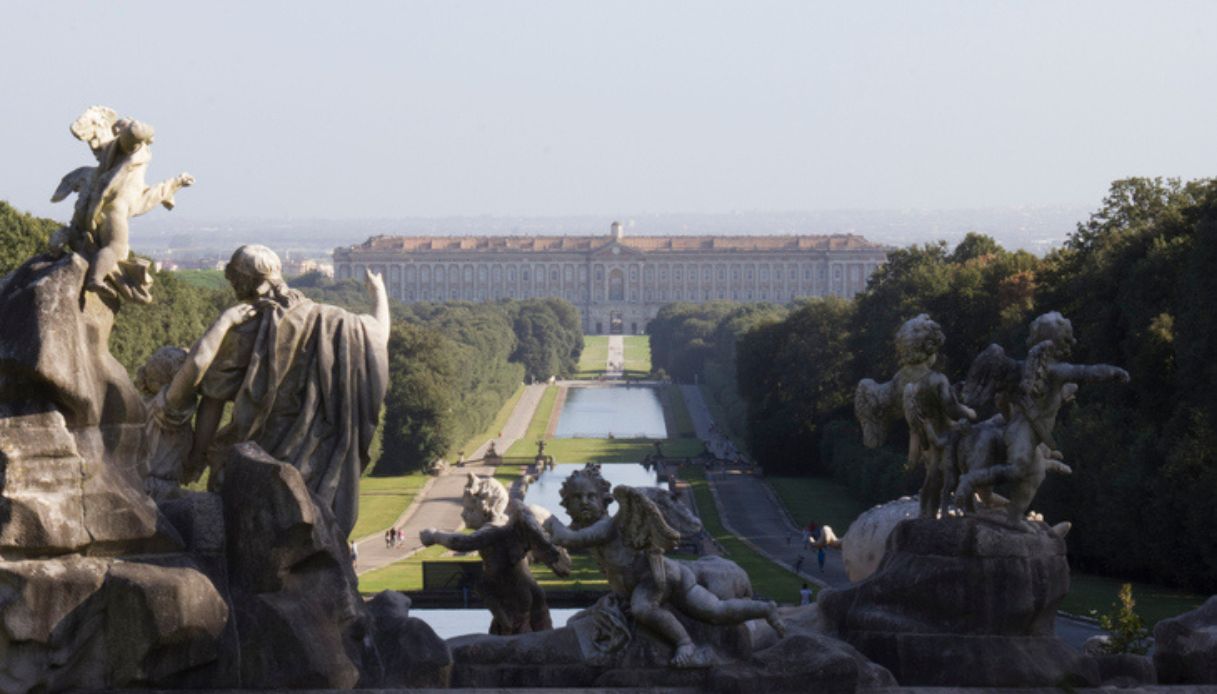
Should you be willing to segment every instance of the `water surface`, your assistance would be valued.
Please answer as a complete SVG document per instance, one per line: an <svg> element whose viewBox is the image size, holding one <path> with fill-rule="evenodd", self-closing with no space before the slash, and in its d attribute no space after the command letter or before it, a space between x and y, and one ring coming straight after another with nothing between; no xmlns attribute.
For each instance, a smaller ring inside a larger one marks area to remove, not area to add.
<svg viewBox="0 0 1217 694"><path fill-rule="evenodd" d="M543 472L529 488L525 496L525 502L538 505L548 510L569 526L570 518L561 504L560 489L563 482L573 471L584 468L584 464L558 464L553 469ZM614 486L621 484L637 487L648 487L659 486L659 480L654 468L648 469L637 463L606 463L601 466L601 475ZM615 514L617 504L612 504L610 508L610 514Z"/></svg>
<svg viewBox="0 0 1217 694"><path fill-rule="evenodd" d="M567 390L566 400L562 407L554 436L558 438L633 438L664 439L668 436L661 404L655 388L642 386L616 386L612 387L572 387Z"/></svg>

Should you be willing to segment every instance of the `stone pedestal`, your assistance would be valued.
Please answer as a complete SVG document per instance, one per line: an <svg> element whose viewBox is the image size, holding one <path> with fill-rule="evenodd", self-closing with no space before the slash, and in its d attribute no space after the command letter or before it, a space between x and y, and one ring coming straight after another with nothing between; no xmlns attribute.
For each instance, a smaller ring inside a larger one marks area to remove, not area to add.
<svg viewBox="0 0 1217 694"><path fill-rule="evenodd" d="M1066 682L1097 685L1099 676L1096 664L1054 637L1055 612L1069 588L1069 573L1064 541L1043 523L1007 524L999 515L984 515L938 519L909 519L898 524L889 538L882 563L871 577L849 589L822 592L817 601L830 628L868 657L889 669L901 685L994 687L1051 686Z"/></svg>
<svg viewBox="0 0 1217 694"><path fill-rule="evenodd" d="M1217 684L1217 596L1213 596L1197 609L1170 619L1163 620L1154 627L1155 650L1154 659L1160 683L1165 684Z"/></svg>

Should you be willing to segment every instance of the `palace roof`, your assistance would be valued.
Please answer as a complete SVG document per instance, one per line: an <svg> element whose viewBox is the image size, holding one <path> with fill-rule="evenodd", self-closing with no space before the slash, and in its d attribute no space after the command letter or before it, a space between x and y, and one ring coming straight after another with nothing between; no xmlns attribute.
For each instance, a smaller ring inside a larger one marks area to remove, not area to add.
<svg viewBox="0 0 1217 694"><path fill-rule="evenodd" d="M822 251L886 250L883 246L853 234L836 235L700 236L626 236L616 240L602 235L598 236L377 236L349 249L354 252L401 252L416 253L466 251L471 252L590 252L613 244L647 253L714 251Z"/></svg>

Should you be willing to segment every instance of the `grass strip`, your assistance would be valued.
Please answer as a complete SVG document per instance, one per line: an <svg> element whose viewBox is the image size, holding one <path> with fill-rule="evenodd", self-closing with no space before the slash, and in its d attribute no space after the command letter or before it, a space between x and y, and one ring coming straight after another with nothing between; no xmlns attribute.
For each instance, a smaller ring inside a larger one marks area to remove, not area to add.
<svg viewBox="0 0 1217 694"><path fill-rule="evenodd" d="M843 536L855 518L869 508L853 499L846 485L826 477L776 477L766 477L766 482L775 493L798 526L803 527L811 520L820 525L830 525L838 536Z"/></svg>
<svg viewBox="0 0 1217 694"><path fill-rule="evenodd" d="M371 534L386 530L408 508L429 478L426 474L420 472L396 477L364 477L359 480L359 513L357 521L350 535L350 539L359 539Z"/></svg>
<svg viewBox="0 0 1217 694"><path fill-rule="evenodd" d="M558 391L558 387L550 384L544 391L524 436L513 444L505 454L511 457L530 457L535 456L537 451L536 444L537 440L544 438L545 433L554 405Z"/></svg>
<svg viewBox="0 0 1217 694"><path fill-rule="evenodd" d="M804 582L801 578L770 560L724 528L703 470L700 466L688 465L680 467L679 476L691 485L700 517L706 530L725 550L726 556L737 564L750 576L755 596L783 603L797 603L800 589Z"/></svg>
<svg viewBox="0 0 1217 694"><path fill-rule="evenodd" d="M366 594L374 594L383 590L416 591L423 589L422 564L426 561L481 561L477 553L456 555L440 545L425 548L405 559L359 576L359 592ZM530 569L540 586L546 590L608 590L607 581L590 555L576 553L572 558L572 569L569 577L563 578L556 575L545 565L533 565Z"/></svg>
<svg viewBox="0 0 1217 694"><path fill-rule="evenodd" d="M652 371L651 351L649 337L644 335L638 336L623 336L624 358L624 374L626 378L644 378L650 375Z"/></svg>
<svg viewBox="0 0 1217 694"><path fill-rule="evenodd" d="M608 355L608 336L584 336L584 347L579 360L574 378L585 380L594 380L605 373Z"/></svg>

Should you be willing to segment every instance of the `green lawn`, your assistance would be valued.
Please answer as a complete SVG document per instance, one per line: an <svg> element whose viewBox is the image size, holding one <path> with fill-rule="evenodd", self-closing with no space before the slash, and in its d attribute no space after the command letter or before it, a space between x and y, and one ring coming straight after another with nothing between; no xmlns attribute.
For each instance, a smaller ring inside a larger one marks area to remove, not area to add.
<svg viewBox="0 0 1217 694"><path fill-rule="evenodd" d="M441 560L450 561L480 561L476 552L458 556L439 546L433 546L424 549L403 560L359 576L359 589L362 594L373 594L383 590L414 591L422 589L422 562L427 561ZM582 589L589 590L608 590L607 581L592 558L586 554L572 555L572 569L569 578L560 578L544 565L532 565L531 570L539 585L546 590Z"/></svg>
<svg viewBox="0 0 1217 694"><path fill-rule="evenodd" d="M724 529L703 469L699 466L690 465L682 467L679 473L681 479L688 481L692 487L701 520L706 530L726 551L727 557L743 568L750 577L755 595L783 603L797 603L799 590L804 582L801 578L773 562Z"/></svg>
<svg viewBox="0 0 1217 694"><path fill-rule="evenodd" d="M547 386L540 400L523 438L515 442L504 455L511 457L531 457L536 455L537 450L536 441L544 437L553 408L558 391L558 386Z"/></svg>
<svg viewBox="0 0 1217 694"><path fill-rule="evenodd" d="M663 389L663 401L674 429L673 431L669 431L669 435L675 434L674 438L696 438L696 432L687 408L684 397L679 386L675 385L670 385Z"/></svg>
<svg viewBox="0 0 1217 694"><path fill-rule="evenodd" d="M360 479L359 496L359 516L350 536L353 540L386 530L411 503L428 480L428 476L422 472L407 475L392 477L365 477Z"/></svg>
<svg viewBox="0 0 1217 694"><path fill-rule="evenodd" d="M584 348L583 348L574 378L588 380L594 380L604 374L607 360L607 350L608 336L601 335L599 336L584 336Z"/></svg>
<svg viewBox="0 0 1217 694"><path fill-rule="evenodd" d="M173 272L175 277L190 285L203 288L221 290L228 289L230 286L222 270L185 269Z"/></svg>
<svg viewBox="0 0 1217 694"><path fill-rule="evenodd" d="M652 370L649 336L641 335L639 336L623 336L625 364L624 374L626 378L644 378L650 375Z"/></svg>
<svg viewBox="0 0 1217 694"><path fill-rule="evenodd" d="M1111 612L1117 601L1117 594L1122 584L1130 582L1073 571L1070 576L1071 588L1060 609L1071 614L1091 616L1094 611L1103 614ZM1150 628L1159 621L1194 609L1205 601L1207 597L1180 590L1146 584L1131 582L1136 605L1135 610L1145 621Z"/></svg>
<svg viewBox="0 0 1217 694"><path fill-rule="evenodd" d="M491 423L485 430L472 437L461 446L450 452L449 459L455 460L457 452L463 452L467 457L472 456L474 451L482 444L489 440L496 438L502 430L525 391L525 387L522 383L507 401L502 406Z"/></svg>
<svg viewBox="0 0 1217 694"><path fill-rule="evenodd" d="M869 507L854 500L845 484L823 477L767 477L766 480L798 525L804 527L809 520L821 525L830 525L838 536L843 536L854 519Z"/></svg>

